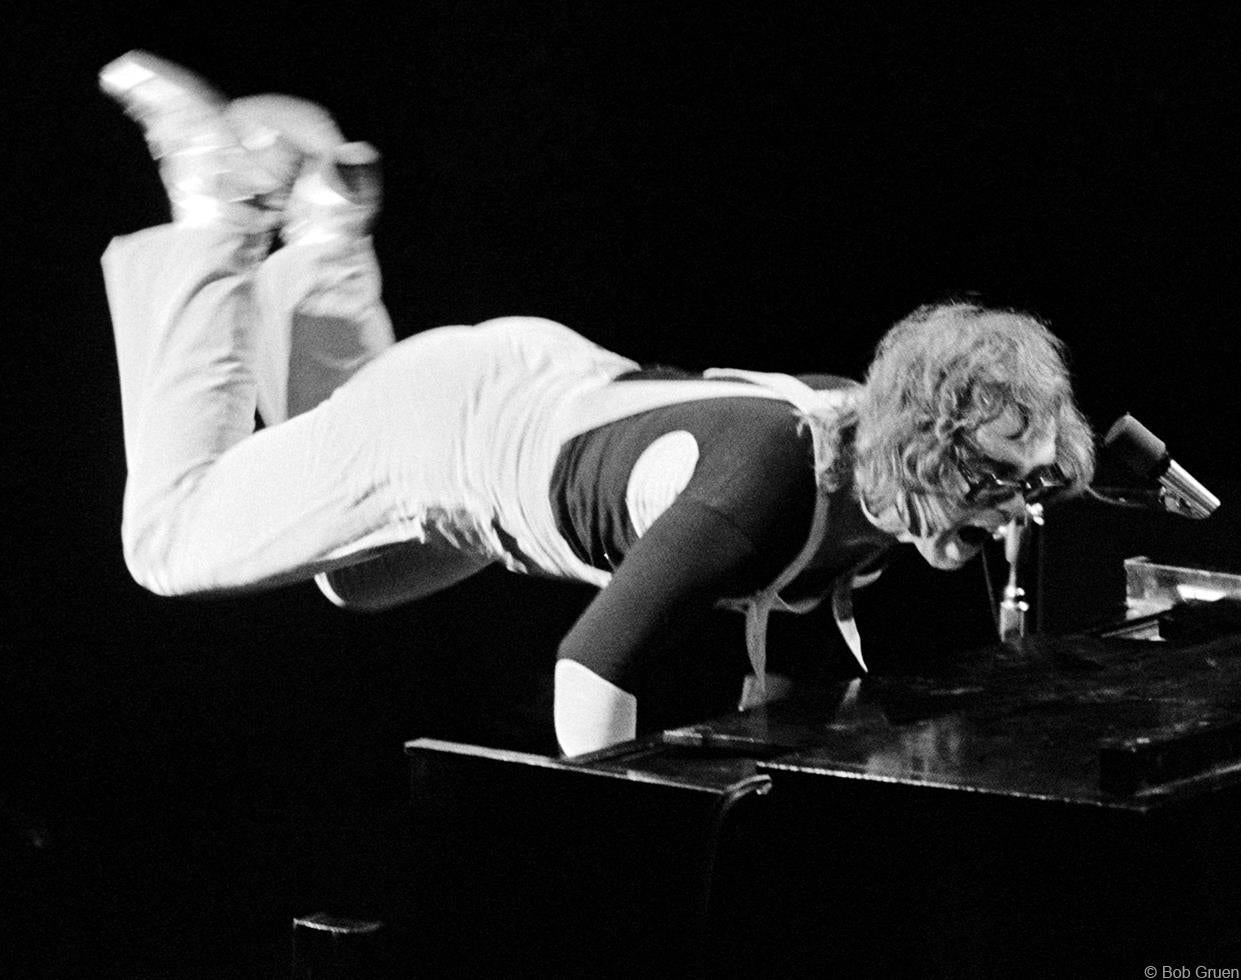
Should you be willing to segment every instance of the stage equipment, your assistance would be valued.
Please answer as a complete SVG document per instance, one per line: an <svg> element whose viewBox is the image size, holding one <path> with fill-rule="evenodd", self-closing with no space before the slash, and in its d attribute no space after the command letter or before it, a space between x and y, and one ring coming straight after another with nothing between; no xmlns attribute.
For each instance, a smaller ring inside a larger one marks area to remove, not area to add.
<svg viewBox="0 0 1241 980"><path fill-rule="evenodd" d="M1113 453L1136 475L1147 480L1157 480L1161 488L1156 499L1159 505L1168 512L1195 519L1203 519L1210 516L1220 505L1220 500L1172 458L1163 441L1130 415L1126 414L1116 421L1105 436L1103 444L1105 450Z"/></svg>

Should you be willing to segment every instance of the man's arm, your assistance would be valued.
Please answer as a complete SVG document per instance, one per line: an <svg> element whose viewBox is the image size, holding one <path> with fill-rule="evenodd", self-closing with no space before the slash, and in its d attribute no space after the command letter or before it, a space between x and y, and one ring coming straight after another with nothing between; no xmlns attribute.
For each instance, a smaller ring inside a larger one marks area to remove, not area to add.
<svg viewBox="0 0 1241 980"><path fill-rule="evenodd" d="M559 648L554 709L557 737L565 754L579 754L632 738L636 732L637 699L630 691L639 654L663 633L688 617L699 615L721 597L743 595L766 584L793 555L759 555L751 540L717 510L684 495L655 522L624 559L610 584L598 595L563 640Z"/></svg>

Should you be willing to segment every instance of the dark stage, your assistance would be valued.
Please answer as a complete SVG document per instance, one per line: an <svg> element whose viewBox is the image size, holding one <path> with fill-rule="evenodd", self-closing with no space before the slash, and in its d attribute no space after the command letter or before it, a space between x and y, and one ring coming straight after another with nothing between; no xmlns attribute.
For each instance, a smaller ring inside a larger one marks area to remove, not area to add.
<svg viewBox="0 0 1241 980"><path fill-rule="evenodd" d="M1040 627L1063 635L1121 615L1124 557L1241 571L1234 434L1241 429L1237 148L1241 14L1162 5L1064 7L789 3L496 3L429 0L378 13L287 4L129 4L79 15L19 1L4 71L8 108L9 461L3 472L11 533L3 680L0 887L10 939L0 942L0 975L63 977L287 976L292 916L321 911L386 920L429 858L409 849L407 740L426 737L552 755L551 672L557 641L590 599L590 590L487 571L453 590L393 612L364 617L336 611L309 584L227 601L166 600L144 593L125 573L118 534L125 471L115 359L98 259L110 237L167 220L163 192L137 129L95 88L99 66L140 46L198 69L231 95L283 90L324 103L347 133L384 151L386 207L375 235L397 335L517 313L549 317L641 362L861 375L883 329L921 303L966 294L1040 313L1069 345L1080 404L1098 431L1132 411L1225 503L1207 522L1073 503L1049 515ZM875 674L941 668L993 638L983 569L933 573L910 550L857 603ZM730 616L686 641L652 670L641 725L646 732L712 718L728 709L746 665L739 628ZM826 612L775 625L772 664L821 680L847 663ZM410 975L451 975L454 953L422 935ZM935 855L944 880L971 872ZM588 838L591 828L567 817L564 833ZM1187 879L1212 860L1190 850Z"/></svg>

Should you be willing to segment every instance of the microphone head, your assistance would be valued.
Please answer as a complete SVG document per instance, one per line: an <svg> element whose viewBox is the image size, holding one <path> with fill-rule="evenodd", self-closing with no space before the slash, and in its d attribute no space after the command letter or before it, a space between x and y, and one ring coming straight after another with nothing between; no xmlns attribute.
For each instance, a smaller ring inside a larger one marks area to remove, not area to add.
<svg viewBox="0 0 1241 980"><path fill-rule="evenodd" d="M1103 440L1103 447L1112 453L1137 475L1146 478L1158 478L1168 467L1170 460L1165 443L1129 414L1125 414L1112 425Z"/></svg>

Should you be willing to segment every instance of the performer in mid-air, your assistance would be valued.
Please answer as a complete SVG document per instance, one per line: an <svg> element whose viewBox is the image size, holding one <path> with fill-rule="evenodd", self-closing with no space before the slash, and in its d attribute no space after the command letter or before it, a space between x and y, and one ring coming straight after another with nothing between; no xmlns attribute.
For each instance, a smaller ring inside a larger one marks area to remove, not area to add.
<svg viewBox="0 0 1241 980"><path fill-rule="evenodd" d="M745 702L764 699L766 618L773 609L804 610L827 598L861 670L866 667L850 611L852 587L876 576L894 544L911 543L934 568L958 569L1029 504L1081 491L1093 471L1093 438L1074 401L1060 342L1032 316L960 302L920 308L883 336L863 383L828 376L648 370L547 319L514 317L426 331L397 343L384 307L369 230L379 204L378 154L369 144L347 143L325 110L289 96L258 96L229 102L200 77L151 55L133 51L102 69L101 86L141 124L170 196L173 222L113 241L103 259L120 369L128 471L122 535L127 564L138 583L161 595L220 594L313 579L343 608L381 609L443 589L490 565L591 583L601 590L561 643L555 669L555 728L562 750L572 755L634 737L638 709L633 680L640 654L686 613L721 604L743 609L752 670Z"/></svg>

